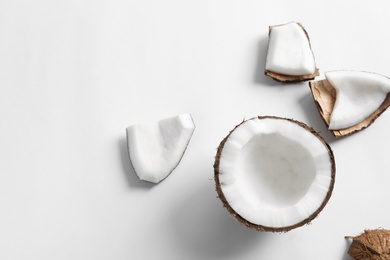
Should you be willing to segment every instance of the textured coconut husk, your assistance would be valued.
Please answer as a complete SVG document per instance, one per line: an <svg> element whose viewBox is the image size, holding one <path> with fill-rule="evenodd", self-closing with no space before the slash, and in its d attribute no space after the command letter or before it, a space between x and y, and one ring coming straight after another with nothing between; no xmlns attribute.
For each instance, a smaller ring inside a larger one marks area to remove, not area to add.
<svg viewBox="0 0 390 260"><path fill-rule="evenodd" d="M353 240L347 253L352 257L357 260L390 260L390 230L378 229L376 230L365 230L363 234L355 237L345 237L353 239Z"/></svg>
<svg viewBox="0 0 390 260"><path fill-rule="evenodd" d="M270 77L275 80L280 82L287 83L301 82L305 81L312 80L317 76L319 75L319 70L317 67L314 72L315 73L303 75L290 75L282 74L275 72L267 70L265 70L265 75ZM297 24L301 27L305 34L308 40L310 48L311 50L311 45L309 36L307 32L302 24L298 22ZM269 26L269 34L270 36L273 27L277 26L279 25L274 25L276 26Z"/></svg>
<svg viewBox="0 0 390 260"><path fill-rule="evenodd" d="M336 100L336 91L332 85L330 84L328 80L324 79L319 81L313 81L309 82L310 88L314 99L320 114L327 127L329 127L330 119L331 114ZM351 134L362 130L366 128L372 124L390 105L390 95L388 95L384 101L378 109L363 121L355 125L348 128L341 129L335 130L330 130L333 135L337 138L350 135Z"/></svg>
<svg viewBox="0 0 390 260"><path fill-rule="evenodd" d="M214 176L216 187L216 191L220 200L222 201L223 205L228 211L235 220L249 228L259 231L268 232L287 232L291 230L310 223L314 219L315 219L325 206L331 197L334 186L335 180L335 172L336 172L334 156L331 148L327 142L323 138L319 133L312 128L301 122L293 119L277 117L275 116L258 116L247 120L243 120L240 124L236 125L229 133L221 142L218 147L216 157L215 155L214 170ZM222 151L226 142L231 134L237 129L240 125L249 120L258 119L266 119L287 120L293 123L297 124L303 128L316 136L324 145L328 151L329 156L332 164L331 171L331 181L329 189L326 196L324 200L317 210L307 218L300 222L290 226L280 227L274 227L261 225L250 222L240 215L231 207L224 194L222 190L220 181L219 176L220 175L219 168Z"/></svg>

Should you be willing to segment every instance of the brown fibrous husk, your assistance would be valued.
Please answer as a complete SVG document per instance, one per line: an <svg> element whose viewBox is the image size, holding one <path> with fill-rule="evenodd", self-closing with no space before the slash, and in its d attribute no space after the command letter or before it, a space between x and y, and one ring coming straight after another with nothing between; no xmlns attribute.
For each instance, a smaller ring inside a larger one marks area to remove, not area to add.
<svg viewBox="0 0 390 260"><path fill-rule="evenodd" d="M328 80L324 79L319 81L313 81L309 82L310 89L315 102L319 112L323 120L329 128L330 118L336 99L336 89L332 86ZM366 128L372 124L390 105L390 95L388 95L384 101L377 110L364 120L361 122L353 126L347 128L335 130L330 130L334 137L338 138L346 136L362 130Z"/></svg>
<svg viewBox="0 0 390 260"><path fill-rule="evenodd" d="M390 230L380 229L376 229L374 230L365 230L363 234L359 235L360 236L352 237L349 236L345 238L351 238L352 242L348 251L348 254L352 257L357 260L390 260Z"/></svg>
<svg viewBox="0 0 390 260"><path fill-rule="evenodd" d="M317 67L314 72L315 73L304 75L290 75L282 74L275 72L267 70L265 70L265 75L268 76L277 81L285 83L290 83L301 82L305 81L312 80L317 76L319 75L319 70ZM311 45L309 36L306 30L302 24L298 22L297 24L301 27L305 34L308 40L310 48L311 50ZM276 25L272 26L269 26L269 35L271 34L272 28L280 25Z"/></svg>
<svg viewBox="0 0 390 260"><path fill-rule="evenodd" d="M216 191L220 200L222 201L223 205L228 211L235 220L249 228L259 231L268 232L287 232L291 230L302 226L308 224L310 224L312 220L316 218L326 205L331 197L333 191L335 180L336 169L335 165L335 161L332 149L319 133L312 128L308 126L304 123L293 119L273 116L258 116L247 120L243 120L240 124L236 125L223 140L219 144L215 158L214 167L214 176L216 187ZM231 207L224 194L221 188L221 184L219 178L220 173L219 171L219 167L222 151L226 142L231 134L242 124L249 120L258 119L267 119L267 118L279 120L286 120L291 122L297 124L317 137L324 145L328 151L329 156L332 165L331 170L331 183L325 199L324 200L317 210L306 219L300 222L290 226L282 227L273 227L256 224L250 222L240 215Z"/></svg>

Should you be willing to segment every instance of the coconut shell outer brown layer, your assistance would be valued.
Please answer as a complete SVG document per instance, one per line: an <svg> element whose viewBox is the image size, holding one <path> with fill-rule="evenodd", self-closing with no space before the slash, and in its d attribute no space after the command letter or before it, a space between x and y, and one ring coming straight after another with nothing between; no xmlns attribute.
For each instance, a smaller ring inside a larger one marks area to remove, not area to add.
<svg viewBox="0 0 390 260"><path fill-rule="evenodd" d="M270 77L277 81L285 83L292 83L301 82L305 81L312 80L317 76L319 75L319 71L320 70L316 69L315 73L308 75L304 75L296 76L281 74L274 72L266 70L265 73L265 75Z"/></svg>
<svg viewBox="0 0 390 260"><path fill-rule="evenodd" d="M336 91L332 85L330 84L328 80L324 79L319 81L313 81L309 82L309 84L313 98L320 114L327 127L329 127L330 119L331 114L336 100ZM355 125L348 128L336 130L330 130L333 135L337 138L344 137L364 129L371 125L390 105L390 95L388 94L386 98L379 108L373 113L363 121Z"/></svg>
<svg viewBox="0 0 390 260"><path fill-rule="evenodd" d="M280 74L276 72L265 70L265 75L268 76L277 81L285 83L292 83L301 82L305 81L312 80L317 76L319 76L319 70L317 67L314 72L315 73L304 75L292 75ZM309 36L306 30L302 24L298 22L297 24L301 27L305 34L308 40L310 48L311 50L311 45ZM281 25L275 25L273 26L269 26L269 34L270 36L273 27L279 26Z"/></svg>
<svg viewBox="0 0 390 260"><path fill-rule="evenodd" d="M348 238L352 238L353 240L347 253L352 257L357 260L390 260L390 230L378 229L376 230L365 230L363 234L355 237L346 237Z"/></svg>
<svg viewBox="0 0 390 260"><path fill-rule="evenodd" d="M222 201L223 205L228 211L235 220L249 228L259 231L268 232L287 232L291 230L310 223L314 219L318 216L328 202L331 196L334 187L336 170L335 165L335 161L332 149L319 133L312 128L301 122L293 119L273 116L258 116L247 120L243 120L240 124L236 125L229 133L221 142L218 147L216 157L215 155L214 170L214 176L216 187L216 191L220 200ZM326 197L323 202L315 212L306 219L300 222L290 226L280 227L273 227L261 225L249 222L245 218L240 215L231 207L226 198L221 188L221 184L219 178L220 173L219 170L219 166L222 152L225 144L231 134L241 125L247 121L254 119L263 119L286 120L290 122L294 123L300 126L314 135L323 143L327 150L332 164L331 169L331 181L329 189Z"/></svg>

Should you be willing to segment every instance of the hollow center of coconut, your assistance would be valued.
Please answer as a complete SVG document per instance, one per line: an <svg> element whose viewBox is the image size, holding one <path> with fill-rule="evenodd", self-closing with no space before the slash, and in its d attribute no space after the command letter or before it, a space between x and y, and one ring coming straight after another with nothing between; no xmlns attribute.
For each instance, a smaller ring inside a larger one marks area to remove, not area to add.
<svg viewBox="0 0 390 260"><path fill-rule="evenodd" d="M263 200L265 205L276 208L281 208L296 204L308 191L315 178L315 163L310 153L305 147L298 143L285 137L279 133L273 133L269 134L259 134L250 139L248 143L242 148L237 159L236 169L242 178L237 179L237 184L240 190L246 190L246 199L250 199L254 196Z"/></svg>
<svg viewBox="0 0 390 260"><path fill-rule="evenodd" d="M314 219L326 204L332 191L334 182L334 161L332 152L324 140L310 130L306 125L302 125L291 120L274 118L255 118L244 122L234 129L225 141L219 160L219 183L226 201L233 210L244 219L255 225L274 228L283 231L284 227L300 226Z"/></svg>

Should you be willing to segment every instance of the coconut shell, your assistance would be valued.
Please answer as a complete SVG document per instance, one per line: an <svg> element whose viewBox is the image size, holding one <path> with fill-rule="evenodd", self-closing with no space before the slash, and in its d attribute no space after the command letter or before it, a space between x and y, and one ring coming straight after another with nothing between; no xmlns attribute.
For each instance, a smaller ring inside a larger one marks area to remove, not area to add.
<svg viewBox="0 0 390 260"><path fill-rule="evenodd" d="M301 82L305 81L312 80L317 76L319 75L319 70L320 69L316 68L314 73L313 74L301 75L290 75L280 74L272 71L266 70L265 71L265 75L270 77L275 80L280 82L287 83ZM302 29L304 32L308 40L310 48L311 48L310 39L308 34L304 27L301 23L297 23ZM269 26L269 34L270 36L273 27L277 26L279 25L274 25L276 26Z"/></svg>
<svg viewBox="0 0 390 260"><path fill-rule="evenodd" d="M305 81L312 80L317 76L319 75L319 71L320 70L316 69L315 73L307 75L302 75L296 76L281 74L274 72L266 70L265 73L265 75L270 77L277 81L285 83L292 83L301 82Z"/></svg>
<svg viewBox="0 0 390 260"><path fill-rule="evenodd" d="M266 232L287 232L291 230L310 223L314 219L315 219L325 206L328 202L332 194L334 186L335 180L335 174L336 170L335 165L335 161L332 149L319 133L312 128L308 126L302 122L292 119L273 116L259 116L247 120L243 120L240 124L236 125L229 133L221 142L218 147L216 157L215 155L214 170L214 176L217 194L223 205L235 220L249 228L254 230ZM231 207L224 194L222 190L220 181L219 177L220 173L219 168L222 151L226 142L229 137L240 125L249 120L257 119L266 119L268 118L282 120L287 120L293 123L297 124L303 128L316 136L324 145L328 151L332 166L331 171L331 181L329 189L325 199L324 200L317 210L306 219L300 222L290 226L282 227L272 227L255 224L250 222L240 215Z"/></svg>
<svg viewBox="0 0 390 260"><path fill-rule="evenodd" d="M365 230L363 234L355 237L346 237L348 238L352 238L353 240L347 253L352 257L357 260L390 260L390 230L378 229L376 230Z"/></svg>
<svg viewBox="0 0 390 260"><path fill-rule="evenodd" d="M330 84L328 80L324 79L319 81L313 81L309 82L310 89L315 102L319 112L323 120L329 128L330 118L336 99L336 91L332 85ZM372 124L390 105L390 95L388 95L384 101L378 109L363 121L355 125L348 128L335 130L330 130L333 135L337 138L350 135L351 134L362 130L366 128Z"/></svg>

